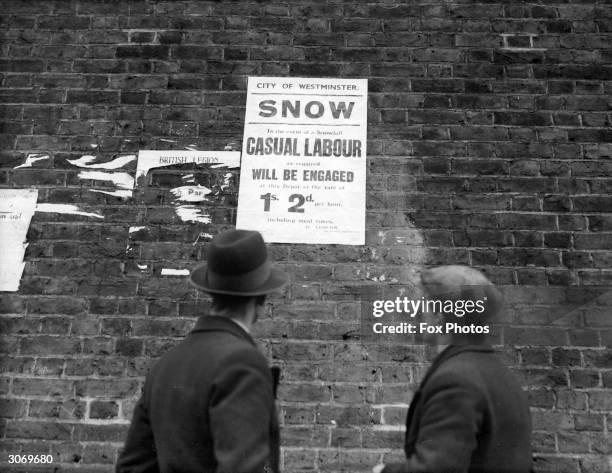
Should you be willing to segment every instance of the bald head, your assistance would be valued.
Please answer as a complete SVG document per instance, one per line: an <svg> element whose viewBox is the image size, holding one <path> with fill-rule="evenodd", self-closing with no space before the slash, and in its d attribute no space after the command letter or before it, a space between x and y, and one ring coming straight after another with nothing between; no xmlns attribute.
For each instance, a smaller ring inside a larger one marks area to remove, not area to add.
<svg viewBox="0 0 612 473"><path fill-rule="evenodd" d="M487 277L479 271L468 266L454 265L446 265L423 270L421 274L421 282L428 298L433 299L441 299L455 301L461 300L466 301L483 301L484 311L478 316L481 321L487 320L499 312L503 304L503 296Z"/></svg>

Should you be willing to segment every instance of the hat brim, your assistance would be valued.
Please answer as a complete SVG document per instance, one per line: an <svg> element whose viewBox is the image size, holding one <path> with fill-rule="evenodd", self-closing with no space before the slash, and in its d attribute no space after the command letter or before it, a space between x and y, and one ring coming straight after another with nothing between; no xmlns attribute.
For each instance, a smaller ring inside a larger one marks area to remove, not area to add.
<svg viewBox="0 0 612 473"><path fill-rule="evenodd" d="M217 289L211 287L208 278L207 265L205 264L195 268L191 273L189 279L190 283L199 290L212 294L216 294L242 296L259 296L279 291L283 287L288 283L288 278L286 274L280 270L275 268L271 268L270 276L264 283L257 287L248 291L237 291Z"/></svg>

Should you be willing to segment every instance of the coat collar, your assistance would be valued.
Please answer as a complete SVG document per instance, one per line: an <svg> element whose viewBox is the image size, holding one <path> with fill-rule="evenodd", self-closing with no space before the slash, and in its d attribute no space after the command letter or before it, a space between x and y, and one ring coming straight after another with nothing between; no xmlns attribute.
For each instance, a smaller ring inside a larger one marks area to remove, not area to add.
<svg viewBox="0 0 612 473"><path fill-rule="evenodd" d="M214 331L223 331L231 333L236 336L245 340L255 346L255 342L252 338L240 325L225 317L219 316L212 316L204 315L199 317L194 328L190 333L194 333Z"/></svg>

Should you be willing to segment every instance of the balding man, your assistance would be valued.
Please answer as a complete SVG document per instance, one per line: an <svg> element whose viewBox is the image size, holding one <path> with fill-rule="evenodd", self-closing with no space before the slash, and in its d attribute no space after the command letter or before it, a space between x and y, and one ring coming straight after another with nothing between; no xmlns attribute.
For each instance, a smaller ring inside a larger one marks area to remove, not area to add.
<svg viewBox="0 0 612 473"><path fill-rule="evenodd" d="M374 466L373 473L529 473L532 466L531 445L531 417L526 397L511 372L500 362L487 341L487 321L501 309L502 295L483 274L469 267L451 265L422 271L421 279L430 307L436 307L437 313L422 314L429 324L443 327L438 333L423 335L425 343L439 346L440 352L424 377L411 402L407 417L404 450L407 458L403 462Z"/></svg>

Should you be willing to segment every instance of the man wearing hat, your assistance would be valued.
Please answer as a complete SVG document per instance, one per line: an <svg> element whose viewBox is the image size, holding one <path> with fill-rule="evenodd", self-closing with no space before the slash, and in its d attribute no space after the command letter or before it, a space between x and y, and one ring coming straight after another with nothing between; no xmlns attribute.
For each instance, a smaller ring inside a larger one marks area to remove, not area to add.
<svg viewBox="0 0 612 473"><path fill-rule="evenodd" d="M423 336L425 343L437 345L440 350L413 397L407 416L404 449L407 458L401 463L380 464L374 467L373 473L445 472L468 473L528 473L531 469L531 417L526 397L511 372L499 361L486 340L487 323L502 307L502 295L483 274L469 267L450 265L424 270L421 277L427 301L438 302L437 309L443 303L460 309L451 313L421 314L421 319L441 328L440 332ZM464 313L467 306L474 309L471 314Z"/></svg>
<svg viewBox="0 0 612 473"><path fill-rule="evenodd" d="M276 291L287 283L286 275L271 265L262 236L256 231L232 230L216 236L210 243L206 264L196 267L191 274L191 283L197 288L212 295L211 312L200 317L191 333L179 344L160 359L148 375L141 398L135 407L125 446L119 457L116 468L117 473L140 472L257 473L265 471L278 472L279 438L271 372L265 358L257 348L249 333L252 326L263 312L266 294Z"/></svg>

